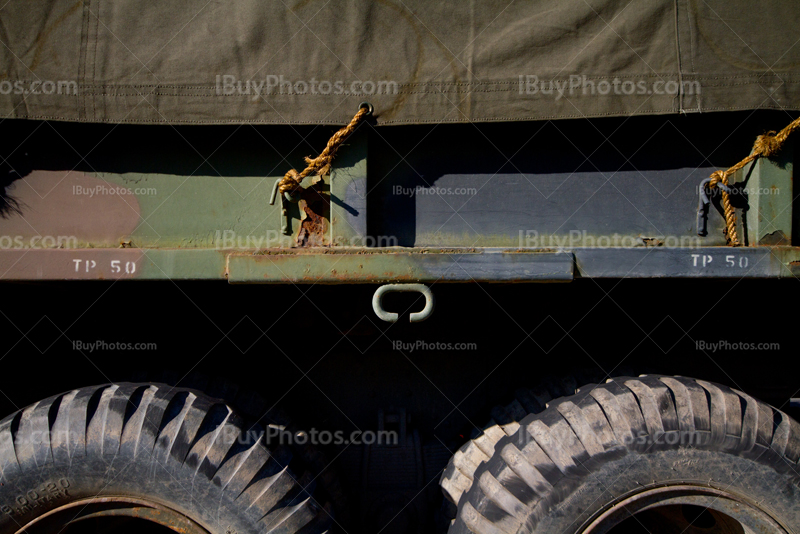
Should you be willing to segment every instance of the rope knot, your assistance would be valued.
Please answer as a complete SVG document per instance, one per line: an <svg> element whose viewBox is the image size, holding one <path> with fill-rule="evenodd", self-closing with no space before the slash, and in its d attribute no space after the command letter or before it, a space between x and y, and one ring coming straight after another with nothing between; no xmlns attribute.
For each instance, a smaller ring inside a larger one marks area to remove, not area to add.
<svg viewBox="0 0 800 534"><path fill-rule="evenodd" d="M727 177L726 172L721 170L717 170L710 175L710 180L708 184L709 189L715 187L717 183L721 182L723 185L727 185Z"/></svg>
<svg viewBox="0 0 800 534"><path fill-rule="evenodd" d="M783 143L773 130L762 135L759 135L756 140L753 147L753 152L761 156L768 157L775 155L779 152Z"/></svg>
<svg viewBox="0 0 800 534"><path fill-rule="evenodd" d="M281 194L286 193L293 194L300 186L300 181L301 179L299 173L294 169L290 169L284 176L281 180L278 187Z"/></svg>
<svg viewBox="0 0 800 534"><path fill-rule="evenodd" d="M707 184L709 189L716 187L721 190L722 204L726 222L726 227L724 231L728 244L734 246L739 246L738 236L736 230L736 220L735 211L730 201L729 190L727 186L727 180L732 171L729 169L724 171L718 170L712 173Z"/></svg>

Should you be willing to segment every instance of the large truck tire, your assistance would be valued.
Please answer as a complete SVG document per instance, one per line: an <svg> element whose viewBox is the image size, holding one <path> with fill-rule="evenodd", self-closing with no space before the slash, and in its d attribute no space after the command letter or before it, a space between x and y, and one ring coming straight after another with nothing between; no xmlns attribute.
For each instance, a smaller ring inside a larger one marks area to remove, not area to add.
<svg viewBox="0 0 800 534"><path fill-rule="evenodd" d="M800 425L786 414L729 387L682 377L643 376L636 378L616 378L604 384L583 386L572 396L551 401L542 413L526 416L515 433L498 441L491 458L476 470L471 488L461 496L450 534L490 534L515 533L558 534L607 532L627 519L644 526L655 525L662 532L673 532L665 526L675 525L675 533L699 523L710 532L753 532L800 533Z"/></svg>
<svg viewBox="0 0 800 534"><path fill-rule="evenodd" d="M519 423L526 415L539 413L545 410L548 403L555 398L573 395L580 384L606 378L598 372L582 371L573 375L544 378L537 386L517 390L513 401L505 406L497 406L492 409L490 420L481 431L473 433L470 440L463 444L450 459L440 478L440 486L444 494L443 515L450 520L456 518L456 508L462 494L471 488L475 473L480 465L490 459L494 453L496 445L503 437L513 435L519 428Z"/></svg>
<svg viewBox="0 0 800 534"><path fill-rule="evenodd" d="M228 405L248 423L257 423L261 428L278 427L283 429L285 435L293 435L304 430L292 418L273 402L269 401L256 389L244 386L223 376L211 376L205 373L194 371L187 375L172 370L149 370L137 369L123 378L125 382L140 383L155 383L201 391L208 396L221 401ZM314 481L315 491L315 499L326 506L331 506L337 523L346 525L351 511L347 497L330 457L315 445L306 441L295 440L288 444L297 471L310 474Z"/></svg>
<svg viewBox="0 0 800 534"><path fill-rule="evenodd" d="M312 476L297 476L292 470L292 454L286 446L266 447L262 428L246 424L226 403L210 398L199 391L156 384L118 383L78 389L40 401L0 421L0 532L68 532L94 521L123 519L159 523L181 532L221 534L322 532L332 522L328 511L314 500Z"/></svg>

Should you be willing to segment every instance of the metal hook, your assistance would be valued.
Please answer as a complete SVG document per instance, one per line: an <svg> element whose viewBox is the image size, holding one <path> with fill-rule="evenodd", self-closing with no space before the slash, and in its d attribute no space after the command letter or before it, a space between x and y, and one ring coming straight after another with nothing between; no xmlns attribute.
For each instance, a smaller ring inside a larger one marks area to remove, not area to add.
<svg viewBox="0 0 800 534"><path fill-rule="evenodd" d="M274 185L271 194L269 203L270 205L274 205L281 180L277 179L274 183Z"/></svg>
<svg viewBox="0 0 800 534"><path fill-rule="evenodd" d="M277 195L281 179L277 179L274 184L271 194L269 204L274 205ZM293 195L288 192L283 192L283 198L290 202L296 203L300 200L301 196L298 194Z"/></svg>
<svg viewBox="0 0 800 534"><path fill-rule="evenodd" d="M433 311L435 303L434 297L430 289L425 284L387 284L379 287L374 294L372 299L373 309L378 317L382 320L393 323L398 321L399 314L392 312L388 312L383 309L381 300L385 293L394 292L417 292L422 294L426 300L426 304L422 311L410 313L410 323L420 322L429 318Z"/></svg>
<svg viewBox="0 0 800 534"><path fill-rule="evenodd" d="M710 201L709 192L706 187L710 182L712 178L706 178L699 184L699 200L697 214L697 234L700 236L707 236L707 222L709 205Z"/></svg>

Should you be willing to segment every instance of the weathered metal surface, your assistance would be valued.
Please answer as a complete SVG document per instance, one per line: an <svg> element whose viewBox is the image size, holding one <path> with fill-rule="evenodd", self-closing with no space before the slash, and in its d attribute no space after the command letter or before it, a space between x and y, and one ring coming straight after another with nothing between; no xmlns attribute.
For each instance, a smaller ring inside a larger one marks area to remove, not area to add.
<svg viewBox="0 0 800 534"><path fill-rule="evenodd" d="M249 248L291 246L291 238L280 234L280 207L267 205L273 179L258 177L183 176L132 173L124 174L99 173L91 174L62 171L34 171L24 178L13 183L9 192L21 205L20 213L9 213L8 218L0 219L0 248L14 248L16 239L23 247L40 237L69 238L68 247L117 247L126 242L135 247L184 248Z"/></svg>
<svg viewBox="0 0 800 534"><path fill-rule="evenodd" d="M602 160L576 168L563 153L552 162L530 155L499 170L492 158L481 159L468 154L469 165L447 156L452 147L445 147L444 156L397 164L377 162L375 176L367 183L367 131L361 131L352 138L336 160L330 178L305 179L308 195L299 203L269 206L270 193L279 177L217 176L186 176L134 173L123 174L35 171L12 184L9 193L19 200L22 211L0 221L0 242L17 239L27 243L40 236L70 237L77 247L113 248L122 244L143 248L235 248L248 249L333 246L504 247L570 247L647 245L650 241L683 246L723 246L723 216L711 212L707 237L695 235L697 184L715 168L707 164L688 168L692 161L679 158L664 169L663 163L646 169L621 167ZM752 195L749 215L740 218L759 244L786 244L791 232L791 156L787 151L778 162L760 161L750 175L748 187L783 192L775 195ZM281 233L284 224L284 206L291 235ZM276 173L286 168L285 160L274 167ZM372 207L368 229L367 196Z"/></svg>
<svg viewBox="0 0 800 534"><path fill-rule="evenodd" d="M714 213L709 219L708 237L696 236L697 184L711 173L741 159L740 149L730 143L741 142L742 133L715 140L702 129L694 128L695 120L679 121L654 118L647 121L592 123L586 121L558 124L483 125L466 136L441 128L410 133L389 131L370 140L370 233L397 236L399 246L552 247L610 246L628 245L646 238L678 240L692 246L724 246L723 218ZM752 133L744 141L752 146Z"/></svg>
<svg viewBox="0 0 800 534"><path fill-rule="evenodd" d="M74 236L77 247L115 247L123 243L142 248L238 248L250 250L299 246L346 246L527 247L632 246L650 240L676 240L687 246L724 245L722 216L710 215L708 237L698 238L694 231L697 182L713 170L711 166L687 167L695 161L676 161L673 168L629 169L599 160L594 168L576 170L568 154L556 154L555 163L530 155L506 168L480 151L452 154L428 156L423 162L375 163L377 167L367 184L367 131L359 131L347 144L334 162L332 174L314 186L309 176L303 185L319 190L318 201L306 197L306 206L286 202L290 235L283 235L284 219L280 203L269 205L270 194L279 176L190 176L136 173L85 173L61 171L36 171L13 183L9 193L20 200L22 214L12 213L0 222L0 238L19 238L26 242L39 236ZM272 171L279 174L288 164L281 160ZM367 196L371 207L368 228Z"/></svg>
<svg viewBox="0 0 800 534"><path fill-rule="evenodd" d="M21 248L31 245L42 248L57 248L67 239L69 248L113 248L121 245L145 248L235 248L247 249L327 246L334 241L334 228L331 224L329 177L307 178L300 203L283 202L270 206L268 200L277 177L184 176L131 173L124 174L57 171L35 171L13 183L8 192L20 204L20 210L0 220L0 248ZM335 214L339 228L335 243L358 246L366 245L366 227L365 140L362 135L352 156L344 153L336 170L339 190L334 198ZM287 225L290 235L284 235L281 229Z"/></svg>
<svg viewBox="0 0 800 534"><path fill-rule="evenodd" d="M413 220L413 245L418 246L536 246L540 247L567 246L630 246L643 238L672 239L696 246L725 245L721 230L723 223L720 217L710 217L708 237L698 237L694 228L697 199L696 186L702 176L710 174L715 168L708 167L699 169L623 170L612 172L561 172L485 174L447 174L414 191L412 199L394 198L395 210L406 204L406 213L396 213L404 229Z"/></svg>
<svg viewBox="0 0 800 534"><path fill-rule="evenodd" d="M54 249L0 250L0 280L67 280L176 279L224 279L226 254L218 250L188 249L184 250L166 249L145 250L133 248L118 248L114 249L76 249L72 250Z"/></svg>
<svg viewBox="0 0 800 534"><path fill-rule="evenodd" d="M791 276L789 269L784 265L784 251L766 247L726 247L678 248L652 247L650 248L582 248L573 250L576 260L576 276L592 278L765 278Z"/></svg>
<svg viewBox="0 0 800 534"><path fill-rule="evenodd" d="M557 135L570 134L571 145L544 136L537 144L522 144L513 162L490 147L451 142L445 132L429 131L432 148L417 147L415 136L388 137L398 145L397 159L374 158L367 183L367 130L353 135L335 162L330 177L307 177L300 202L269 206L269 195L279 176L188 176L163 174L33 171L10 185L7 191L21 207L0 220L0 280L127 279L228 279L232 282L297 283L368 283L434 281L552 281L583 277L714 277L721 278L800 276L800 253L786 245L792 233L792 153L787 150L776 160L759 160L741 179L749 188L777 193L749 195L750 210L739 218L746 239L769 247L724 248L723 217L711 211L707 238L695 235L697 183L714 168L701 156L686 157L671 148L667 158L657 138L623 148L642 160L634 163L612 150L576 166L573 156L592 153L605 136L583 134L577 125ZM512 143L518 135L505 126L494 133L497 142ZM278 158L269 174L285 171L288 161ZM281 233L284 206L290 235Z"/></svg>
<svg viewBox="0 0 800 534"><path fill-rule="evenodd" d="M268 251L255 255L234 253L228 258L228 278L231 283L357 283L414 282L492 281L525 282L568 281L572 279L573 259L570 252L558 253L553 252L505 253L494 250L474 250L470 251L433 249L409 251L401 249L350 249L335 253L331 251L300 253Z"/></svg>
<svg viewBox="0 0 800 534"><path fill-rule="evenodd" d="M294 244L299 247L321 247L330 244L329 226L330 212L330 201L328 177L315 177L314 181L310 179L308 186L300 191L300 199L297 203L298 211L300 218Z"/></svg>
<svg viewBox="0 0 800 534"><path fill-rule="evenodd" d="M744 245L791 245L792 231L793 165L792 143L788 143L775 158L760 158L733 175L732 185L734 193L732 202L737 208L737 233L743 237Z"/></svg>
<svg viewBox="0 0 800 534"><path fill-rule="evenodd" d="M401 249L323 248L305 249L273 249L247 253L237 249L147 249L127 248L105 249L46 249L0 250L0 280L62 280L173 279L178 280L227 279L232 283L329 283L450 282L525 282L570 281L574 276L590 278L772 278L800 276L800 247L712 247L673 249L664 247L564 249L556 252L551 249Z"/></svg>
<svg viewBox="0 0 800 534"><path fill-rule="evenodd" d="M348 140L346 150L342 150L340 156L335 160L330 179L330 200L331 244L338 246L366 246L370 244L367 238L367 146L366 131L357 131Z"/></svg>
<svg viewBox="0 0 800 534"><path fill-rule="evenodd" d="M139 196L132 194L132 190L126 187L118 191L124 194L112 194L118 185L92 175L76 171L49 171L37 170L12 183L5 192L19 203L19 210L10 212L0 220L0 247L5 249L26 246L57 248L66 240L69 247L83 246L118 247L121 239L134 233L142 218L142 204ZM49 244L45 238L51 238L56 241Z"/></svg>

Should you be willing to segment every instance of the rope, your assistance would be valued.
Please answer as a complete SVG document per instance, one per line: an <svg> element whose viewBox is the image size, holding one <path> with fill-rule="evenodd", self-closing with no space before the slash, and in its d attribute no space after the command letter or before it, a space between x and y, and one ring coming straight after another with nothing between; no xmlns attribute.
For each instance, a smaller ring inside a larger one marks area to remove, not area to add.
<svg viewBox="0 0 800 534"><path fill-rule="evenodd" d="M325 175L330 173L331 165L337 151L346 139L371 112L370 107L360 107L360 108L348 125L337 131L329 140L324 150L315 158L306 157L305 160L307 167L299 173L294 169L289 170L281 180L278 187L281 194L288 192L290 195L298 190L303 179L310 175Z"/></svg>
<svg viewBox="0 0 800 534"><path fill-rule="evenodd" d="M722 202L726 223L726 233L728 244L735 247L740 245L736 229L736 221L735 210L731 204L728 186L728 177L759 157L769 157L778 153L786 140L792 132L800 127L800 118L793 121L778 133L771 131L757 137L752 150L751 154L738 163L724 171L716 171L710 175L709 188L718 187L718 183L722 185L721 189Z"/></svg>

